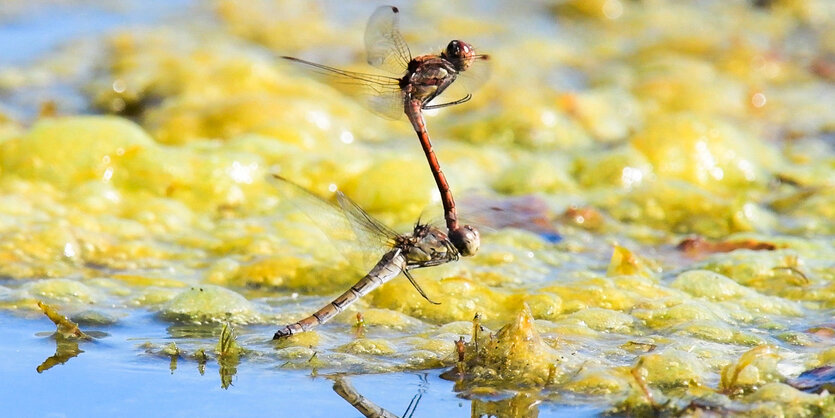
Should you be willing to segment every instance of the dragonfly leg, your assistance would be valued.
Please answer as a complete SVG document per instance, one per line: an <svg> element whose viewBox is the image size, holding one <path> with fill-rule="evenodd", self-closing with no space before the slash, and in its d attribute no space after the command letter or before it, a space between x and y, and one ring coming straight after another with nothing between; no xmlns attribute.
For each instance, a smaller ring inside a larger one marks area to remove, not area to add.
<svg viewBox="0 0 835 418"><path fill-rule="evenodd" d="M410 282L420 294L423 297L429 302L436 305L440 305L441 303L433 301L434 300L430 299L419 285L411 274L408 269L404 269L403 272Z"/></svg>
<svg viewBox="0 0 835 418"><path fill-rule="evenodd" d="M467 94L466 96L458 100L451 102L441 104L433 105L426 105L422 106L422 110L428 110L441 108L460 104L464 103L468 101L472 98L472 94Z"/></svg>

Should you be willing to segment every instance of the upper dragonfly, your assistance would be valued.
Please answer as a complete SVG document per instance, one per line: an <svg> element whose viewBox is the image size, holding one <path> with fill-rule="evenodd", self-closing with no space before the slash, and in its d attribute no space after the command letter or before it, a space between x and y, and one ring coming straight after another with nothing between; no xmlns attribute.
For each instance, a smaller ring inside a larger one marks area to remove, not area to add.
<svg viewBox="0 0 835 418"><path fill-rule="evenodd" d="M292 57L284 56L282 58L304 65L336 84L351 87L350 94L359 96L369 109L386 118L396 119L405 114L413 125L427 158L441 196L449 238L460 254L465 256L474 255L478 250L480 243L479 233L473 226L459 225L454 200L448 183L433 150L422 113L425 109L434 109L464 103L472 97L470 93L449 102L434 104L430 103L449 88L463 73L467 72L467 89L472 89L485 80L488 72L487 55L477 53L471 45L459 40L452 40L440 54L430 54L412 57L410 50L398 28L399 9L392 6L380 6L370 17L365 34L365 43L369 64L400 76L396 77L347 71Z"/></svg>

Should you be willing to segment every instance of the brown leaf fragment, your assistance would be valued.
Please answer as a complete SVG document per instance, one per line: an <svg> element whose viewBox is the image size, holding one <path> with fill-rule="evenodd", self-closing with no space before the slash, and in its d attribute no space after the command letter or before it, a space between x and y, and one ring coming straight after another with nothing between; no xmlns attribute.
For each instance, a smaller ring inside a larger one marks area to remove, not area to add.
<svg viewBox="0 0 835 418"><path fill-rule="evenodd" d="M57 312L55 308L40 301L38 301L38 306L43 312L57 327L57 334L62 337L66 338L70 338L90 340L92 338L80 330L77 324L71 321L66 317Z"/></svg>
<svg viewBox="0 0 835 418"><path fill-rule="evenodd" d="M566 223L588 230L598 230L603 226L605 219L599 210L593 207L579 207L571 206L563 212L560 218Z"/></svg>
<svg viewBox="0 0 835 418"><path fill-rule="evenodd" d="M835 56L831 55L826 56L821 56L815 59L812 63L810 68L813 73L823 78L831 81L835 81Z"/></svg>
<svg viewBox="0 0 835 418"><path fill-rule="evenodd" d="M821 338L835 338L835 325L830 326L820 326L812 327L806 330L807 333L814 335Z"/></svg>
<svg viewBox="0 0 835 418"><path fill-rule="evenodd" d="M677 249L683 252L688 256L692 258L697 258L714 253L719 253L730 252L739 249L745 249L759 251L772 251L777 248L775 244L749 239L712 242L707 240L704 237L698 236L684 239L677 245Z"/></svg>

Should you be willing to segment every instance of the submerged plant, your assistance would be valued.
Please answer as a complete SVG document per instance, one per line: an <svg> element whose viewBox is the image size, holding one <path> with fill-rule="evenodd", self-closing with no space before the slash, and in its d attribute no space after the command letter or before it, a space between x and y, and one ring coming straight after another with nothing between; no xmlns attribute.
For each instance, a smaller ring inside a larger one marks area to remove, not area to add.
<svg viewBox="0 0 835 418"><path fill-rule="evenodd" d="M224 390L231 386L232 379L235 375L237 371L237 367L240 361L240 355L243 351L241 347L237 344L235 334L227 322L222 328L218 344L216 350L218 355L217 360L220 368L219 372L221 379L221 385Z"/></svg>
<svg viewBox="0 0 835 418"><path fill-rule="evenodd" d="M775 346L765 344L756 347L744 353L737 362L724 366L721 372L720 385L720 390L729 395L739 395L759 384L776 380L775 377L779 375L776 370L776 364L780 357ZM744 373L750 374L746 379L742 379Z"/></svg>
<svg viewBox="0 0 835 418"><path fill-rule="evenodd" d="M80 330L77 324L71 321L66 317L57 312L55 308L40 301L37 301L38 306L43 312L57 327L56 335L68 339L76 339L91 340L92 338Z"/></svg>

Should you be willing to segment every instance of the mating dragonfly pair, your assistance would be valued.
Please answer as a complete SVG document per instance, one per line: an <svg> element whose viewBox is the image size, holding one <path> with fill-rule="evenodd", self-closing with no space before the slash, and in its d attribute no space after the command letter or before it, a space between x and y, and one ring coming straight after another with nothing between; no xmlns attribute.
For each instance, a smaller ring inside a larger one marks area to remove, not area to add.
<svg viewBox="0 0 835 418"><path fill-rule="evenodd" d="M486 78L488 56L476 53L473 47L465 42L453 39L439 55L430 54L413 57L398 28L399 9L392 6L381 6L373 13L366 28L365 41L369 64L397 75L397 77L346 71L292 57L281 57L299 64L334 84L352 86L352 91L369 109L386 118L397 119L405 115L412 124L426 156L439 191L444 209L447 233L433 226L418 223L410 234L398 234L373 218L340 192L336 194L342 210L352 222L389 240L390 248L368 274L332 302L305 319L282 327L275 333L274 340L309 330L335 316L356 300L403 272L422 296L432 302L409 273L411 269L434 266L457 260L461 256L470 256L478 252L480 237L477 229L469 225L459 225L452 193L432 147L423 115L423 110L440 108L467 102L472 96L468 93L459 98L443 103L432 103L466 72L469 77L469 88L474 88Z"/></svg>

